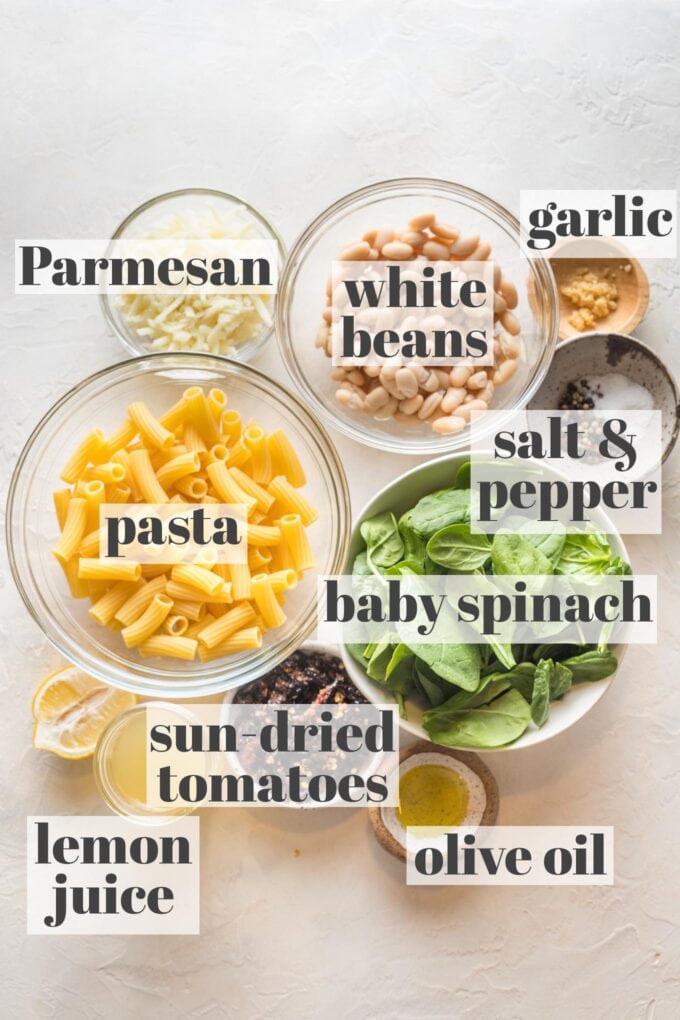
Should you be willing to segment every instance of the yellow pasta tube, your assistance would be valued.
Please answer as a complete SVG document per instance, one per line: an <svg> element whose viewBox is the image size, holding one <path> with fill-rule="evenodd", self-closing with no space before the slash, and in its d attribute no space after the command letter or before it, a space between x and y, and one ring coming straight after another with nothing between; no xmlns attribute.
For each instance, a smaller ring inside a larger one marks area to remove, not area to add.
<svg viewBox="0 0 680 1020"><path fill-rule="evenodd" d="M138 650L143 657L160 656L166 656L191 662L195 657L198 646L198 642L194 639L189 637L164 634L157 634L148 638L140 644Z"/></svg>
<svg viewBox="0 0 680 1020"><path fill-rule="evenodd" d="M215 421L219 425L223 413L227 405L227 395L221 388L213 388L209 391L207 399L208 405Z"/></svg>
<svg viewBox="0 0 680 1020"><path fill-rule="evenodd" d="M66 517L63 530L59 540L52 551L53 555L64 565L75 553L84 536L87 524L87 503L85 499L76 497L71 499L68 505Z"/></svg>
<svg viewBox="0 0 680 1020"><path fill-rule="evenodd" d="M193 386L185 391L184 396L187 402L191 421L209 448L219 442L220 436L216 421L212 413L207 399L201 387Z"/></svg>
<svg viewBox="0 0 680 1020"><path fill-rule="evenodd" d="M233 601L232 590L232 585L228 582L223 582L223 587L218 591L208 593L196 587L170 579L167 583L166 588L167 594L175 600L199 602L208 602L218 604L228 604Z"/></svg>
<svg viewBox="0 0 680 1020"><path fill-rule="evenodd" d="M140 587L142 582L133 582L119 581L97 600L88 611L90 616L97 622L103 625L108 625L114 617L116 613L123 605Z"/></svg>
<svg viewBox="0 0 680 1020"><path fill-rule="evenodd" d="M170 431L176 432L181 424L183 424L188 416L189 412L187 401L183 397L167 411L158 419L161 426Z"/></svg>
<svg viewBox="0 0 680 1020"><path fill-rule="evenodd" d="M215 461L207 465L207 474L218 496L226 504L242 504L246 506L248 513L256 504L255 499L242 490L224 463L220 461Z"/></svg>
<svg viewBox="0 0 680 1020"><path fill-rule="evenodd" d="M206 481L200 478L187 476L179 479L174 484L174 488L183 495L195 501L200 501L204 499L208 492L208 487Z"/></svg>
<svg viewBox="0 0 680 1020"><path fill-rule="evenodd" d="M266 546L275 546L281 543L282 537L281 531L279 526L269 526L249 523L247 531L249 546L259 547Z"/></svg>
<svg viewBox="0 0 680 1020"><path fill-rule="evenodd" d="M271 481L267 490L277 499L280 505L286 513L299 514L303 524L307 526L317 520L319 515L318 511L309 500L290 484L284 476L278 476Z"/></svg>
<svg viewBox="0 0 680 1020"><path fill-rule="evenodd" d="M229 455L229 449L223 442L211 447L208 453L209 461L221 461L225 462L228 461Z"/></svg>
<svg viewBox="0 0 680 1020"><path fill-rule="evenodd" d="M144 401L138 401L128 405L128 413L132 421L136 426L142 439L155 448L162 449L170 448L175 442L175 435L165 427L157 420Z"/></svg>
<svg viewBox="0 0 680 1020"><path fill-rule="evenodd" d="M126 560L81 557L79 561L78 576L85 580L119 580L134 581L141 578L141 565L137 562Z"/></svg>
<svg viewBox="0 0 680 1020"><path fill-rule="evenodd" d="M159 577L148 581L132 594L114 614L115 619L126 626L138 619L148 606L157 593L165 593L166 583L165 577Z"/></svg>
<svg viewBox="0 0 680 1020"><path fill-rule="evenodd" d="M267 569L270 566L272 558L272 551L266 547L260 548L254 547L248 550L248 564L251 570L257 573Z"/></svg>
<svg viewBox="0 0 680 1020"><path fill-rule="evenodd" d="M260 648L262 644L262 630L255 625L238 631L213 648L209 648L203 645L199 645L198 655L201 661L206 662L241 652Z"/></svg>
<svg viewBox="0 0 680 1020"><path fill-rule="evenodd" d="M136 425L127 418L107 439L106 442L110 458L115 453L127 446L136 436L138 431Z"/></svg>
<svg viewBox="0 0 680 1020"><path fill-rule="evenodd" d="M182 636L186 631L190 622L187 617L176 612L174 612L167 616L162 626L163 631L167 634L174 636ZM172 607L176 610L176 605Z"/></svg>
<svg viewBox="0 0 680 1020"><path fill-rule="evenodd" d="M258 425L253 424L248 426L243 433L243 440L244 444L251 454L252 460L252 477L257 483L267 485L272 478L271 459L264 430Z"/></svg>
<svg viewBox="0 0 680 1020"><path fill-rule="evenodd" d="M279 519L279 525L286 545L290 552L294 569L299 573L314 567L314 559L310 544L300 517L296 514L288 514Z"/></svg>
<svg viewBox="0 0 680 1020"><path fill-rule="evenodd" d="M125 504L131 501L132 491L129 485L119 485L117 486L113 486L107 495L107 501L110 503Z"/></svg>
<svg viewBox="0 0 680 1020"><path fill-rule="evenodd" d="M82 598L89 597L89 590L87 581L81 580L78 576L78 567L79 561L76 555L66 562L60 561L72 597L77 599Z"/></svg>
<svg viewBox="0 0 680 1020"><path fill-rule="evenodd" d="M60 476L63 481L69 484L74 484L83 473L89 463L97 463L106 459L108 455L108 448L105 436L101 429L93 429L79 445L67 462Z"/></svg>
<svg viewBox="0 0 680 1020"><path fill-rule="evenodd" d="M232 594L234 601L238 601L251 598L251 572L248 564L229 564L229 571L231 579L232 590Z"/></svg>
<svg viewBox="0 0 680 1020"><path fill-rule="evenodd" d="M150 459L148 450L144 449L134 450L129 456L130 467L134 481L143 498L144 502L155 504L163 504L168 502L169 497L159 482L153 470Z"/></svg>
<svg viewBox="0 0 680 1020"><path fill-rule="evenodd" d="M96 466L91 469L91 475L92 479L101 481L107 485L116 484L121 484L125 481L126 475L125 469L122 464L115 462L110 462Z"/></svg>
<svg viewBox="0 0 680 1020"><path fill-rule="evenodd" d="M163 488L167 490L181 478L194 473L200 470L200 460L198 454L194 452L186 452L170 460L157 470L157 479Z"/></svg>
<svg viewBox="0 0 680 1020"><path fill-rule="evenodd" d="M108 580L90 580L86 582L88 589L88 595L91 601L96 601L104 595L111 587L111 582Z"/></svg>
<svg viewBox="0 0 680 1020"><path fill-rule="evenodd" d="M172 581L184 584L208 595L214 595L223 592L225 584L224 580L207 568L201 566L180 564L173 567L171 573Z"/></svg>
<svg viewBox="0 0 680 1020"><path fill-rule="evenodd" d="M212 622L217 618L207 611L203 618L199 621L192 622L183 636L193 638L197 636L204 626Z"/></svg>
<svg viewBox="0 0 680 1020"><path fill-rule="evenodd" d="M68 511L68 506L71 500L72 496L71 490L67 488L53 492L53 501L60 531L63 531Z"/></svg>
<svg viewBox="0 0 680 1020"><path fill-rule="evenodd" d="M142 577L147 579L156 578L161 575L166 575L168 570L168 565L163 563L142 563ZM167 576L163 579L167 580Z"/></svg>
<svg viewBox="0 0 680 1020"><path fill-rule="evenodd" d="M266 437L272 463L272 471L274 475L283 475L291 485L297 488L305 485L307 480L305 473L294 449L286 434L280 429L274 431Z"/></svg>
<svg viewBox="0 0 680 1020"><path fill-rule="evenodd" d="M159 594L154 595L150 603L140 617L121 631L124 642L128 648L133 647L140 644L152 635L161 625L172 609L173 602L167 595Z"/></svg>
<svg viewBox="0 0 680 1020"><path fill-rule="evenodd" d="M175 613L185 617L188 621L195 622L202 620L206 613L206 604L203 602L192 601L173 598L173 610ZM172 597L171 592L167 593Z"/></svg>
<svg viewBox="0 0 680 1020"><path fill-rule="evenodd" d="M269 580L273 589L277 593L295 588L298 582L298 575L293 568L279 570L269 573Z"/></svg>
<svg viewBox="0 0 680 1020"><path fill-rule="evenodd" d="M259 510L266 514L274 503L275 496L270 494L264 487L260 485L238 467L229 467L229 473L243 491L248 495L254 499Z"/></svg>
<svg viewBox="0 0 680 1020"><path fill-rule="evenodd" d="M232 634L250 625L255 620L255 614L251 605L247 601L235 607L219 618L203 627L198 634L198 639L201 644L209 648L214 647L223 641Z"/></svg>
<svg viewBox="0 0 680 1020"><path fill-rule="evenodd" d="M205 454L208 448L197 428L192 423L188 422L185 427L183 436L185 445L189 451L201 454Z"/></svg>
<svg viewBox="0 0 680 1020"><path fill-rule="evenodd" d="M230 454L228 463L230 467L242 467L252 459L250 450L246 446L241 436L230 449Z"/></svg>
<svg viewBox="0 0 680 1020"><path fill-rule="evenodd" d="M84 483L82 494L87 503L87 528L92 529L99 527L99 508L101 504L105 502L105 487L103 481L95 480Z"/></svg>
<svg viewBox="0 0 680 1020"><path fill-rule="evenodd" d="M277 600L273 587L267 574L257 574L252 577L252 594L258 609L268 627L277 627L285 623L286 617Z"/></svg>
<svg viewBox="0 0 680 1020"><path fill-rule="evenodd" d="M102 529L99 528L86 534L78 547L77 554L82 557L96 557L99 555L100 543L100 538L102 534Z"/></svg>
<svg viewBox="0 0 680 1020"><path fill-rule="evenodd" d="M227 410L222 414L220 426L222 434L227 438L231 445L240 437L242 428L241 417L238 411L234 410Z"/></svg>
<svg viewBox="0 0 680 1020"><path fill-rule="evenodd" d="M124 467L126 474L126 485L130 487L133 501L142 500L142 495L135 481L130 459L131 454L125 449L120 449L111 456L111 462L119 463Z"/></svg>

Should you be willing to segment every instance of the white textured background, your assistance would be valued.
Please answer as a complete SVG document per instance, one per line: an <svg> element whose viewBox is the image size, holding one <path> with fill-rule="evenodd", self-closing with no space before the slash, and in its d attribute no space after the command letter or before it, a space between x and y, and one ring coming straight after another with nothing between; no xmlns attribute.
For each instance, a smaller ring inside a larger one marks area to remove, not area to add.
<svg viewBox="0 0 680 1020"><path fill-rule="evenodd" d="M203 185L240 194L272 217L288 243L318 211L342 194L377 179L417 173L461 180L517 209L519 187L673 187L680 162L678 50L680 19L674 2L556 0L545 2L352 0L319 2L203 0L199 3L65 0L4 3L1 14L3 131L0 201L5 254L13 237L105 236L140 201L171 188ZM0 962L0 1016L96 1020L100 1018L399 1018L667 1020L678 1015L680 998L679 816L678 481L678 450L665 476L665 536L630 540L638 570L661 573L666 620L659 649L634 647L608 696L575 729L536 749L489 758L502 790L502 820L508 823L602 823L616 826L617 886L598 889L407 889L399 865L376 847L362 811L313 820L242 810L215 810L202 816L202 936L193 938L26 937L24 933L24 835L26 814L99 812L88 763L67 764L31 750L30 696L38 680L59 662L23 609L3 567L0 640L4 661L1 702L3 947ZM3 468L8 472L35 421L66 388L124 355L104 326L95 299L11 297L9 260L2 281ZM680 373L677 266L667 262L652 268L652 307L639 332ZM374 489L413 462L374 453L368 479L365 450L340 440L357 510ZM286 377L274 349L258 362L284 381Z"/></svg>

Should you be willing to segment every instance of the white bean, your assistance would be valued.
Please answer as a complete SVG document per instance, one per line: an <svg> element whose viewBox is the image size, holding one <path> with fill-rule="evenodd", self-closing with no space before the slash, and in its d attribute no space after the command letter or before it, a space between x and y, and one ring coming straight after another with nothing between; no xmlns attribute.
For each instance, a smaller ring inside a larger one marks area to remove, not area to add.
<svg viewBox="0 0 680 1020"><path fill-rule="evenodd" d="M514 358L510 358L500 365L493 374L492 381L496 386L509 380L514 374L518 367L518 360Z"/></svg>
<svg viewBox="0 0 680 1020"><path fill-rule="evenodd" d="M385 405L389 399L389 395L383 386L377 386L366 396L366 405L372 410L376 410Z"/></svg>
<svg viewBox="0 0 680 1020"><path fill-rule="evenodd" d="M484 388L487 384L487 372L484 370L480 370L469 377L467 381L467 388L469 389L476 390Z"/></svg>
<svg viewBox="0 0 680 1020"><path fill-rule="evenodd" d="M373 242L373 247L374 247L381 251L385 245L390 243L394 238L395 234L393 228L386 226L378 229Z"/></svg>
<svg viewBox="0 0 680 1020"><path fill-rule="evenodd" d="M494 316L499 317L507 311L507 304L505 300L500 293L494 292Z"/></svg>
<svg viewBox="0 0 680 1020"><path fill-rule="evenodd" d="M423 246L423 253L431 260L448 259L449 255L449 248L435 241L427 241Z"/></svg>
<svg viewBox="0 0 680 1020"><path fill-rule="evenodd" d="M518 303L518 294L515 286L510 280L503 279L501 285L500 289L509 309L514 309Z"/></svg>
<svg viewBox="0 0 680 1020"><path fill-rule="evenodd" d="M457 415L467 420L468 420L473 411L485 411L489 408L485 401L475 398L459 407L457 411Z"/></svg>
<svg viewBox="0 0 680 1020"><path fill-rule="evenodd" d="M432 422L432 429L437 433L443 435L451 435L459 433L464 430L467 424L466 420L459 416L444 416L436 419Z"/></svg>
<svg viewBox="0 0 680 1020"><path fill-rule="evenodd" d="M438 408L441 403L444 396L444 391L440 390L438 392L432 393L425 399L418 412L418 418L424 420L430 417Z"/></svg>
<svg viewBox="0 0 680 1020"><path fill-rule="evenodd" d="M463 387L450 387L443 398L441 404L441 409L445 414L449 414L457 408L463 401L468 391Z"/></svg>
<svg viewBox="0 0 680 1020"><path fill-rule="evenodd" d="M411 416L417 413L423 404L424 400L422 394L418 393L416 395L400 402L399 406L399 410L403 415Z"/></svg>
<svg viewBox="0 0 680 1020"><path fill-rule="evenodd" d="M336 381L340 382L345 380L347 374L345 369L341 367L334 367L331 372L331 378Z"/></svg>
<svg viewBox="0 0 680 1020"><path fill-rule="evenodd" d="M404 398L413 398L418 392L419 386L418 381L410 368L401 368L396 375L396 382Z"/></svg>
<svg viewBox="0 0 680 1020"><path fill-rule="evenodd" d="M350 410L361 410L363 407L363 401L357 393L350 390L341 388L336 393L336 400Z"/></svg>
<svg viewBox="0 0 680 1020"><path fill-rule="evenodd" d="M403 241L393 240L384 245L382 249L382 253L385 258L397 261L405 261L411 259L414 253L411 245Z"/></svg>
<svg viewBox="0 0 680 1020"><path fill-rule="evenodd" d="M491 401L494 395L495 388L493 383L489 382L487 386L482 390L478 392L476 396L483 401L488 405Z"/></svg>
<svg viewBox="0 0 680 1020"><path fill-rule="evenodd" d="M440 388L440 384L439 379L435 371L430 371L427 380L422 384L422 387L427 393L431 393Z"/></svg>
<svg viewBox="0 0 680 1020"><path fill-rule="evenodd" d="M358 386L363 387L365 383L365 378L363 373L360 368L355 368L347 373L347 377L349 381Z"/></svg>
<svg viewBox="0 0 680 1020"><path fill-rule="evenodd" d="M426 212L413 217L409 222L409 226L411 229L420 231L430 226L435 220L435 214L430 212Z"/></svg>
<svg viewBox="0 0 680 1020"><path fill-rule="evenodd" d="M389 401L378 410L378 412L373 415L374 419L379 421L391 419L398 408L398 401L392 397Z"/></svg>
<svg viewBox="0 0 680 1020"><path fill-rule="evenodd" d="M435 221L431 228L433 233L439 237L452 241L457 240L460 232L456 227L451 225L442 223L438 220Z"/></svg>
<svg viewBox="0 0 680 1020"><path fill-rule="evenodd" d="M452 387L461 387L466 385L468 379L473 373L473 369L464 365L460 365L451 369L449 373L449 382Z"/></svg>
<svg viewBox="0 0 680 1020"><path fill-rule="evenodd" d="M518 335L521 331L520 323L511 311L506 311L500 318L500 322L505 330L512 335Z"/></svg>
<svg viewBox="0 0 680 1020"><path fill-rule="evenodd" d="M420 248L427 241L427 236L424 232L417 230L407 230L400 235L400 239L414 248Z"/></svg>
<svg viewBox="0 0 680 1020"><path fill-rule="evenodd" d="M360 241L344 249L340 256L340 261L361 261L367 259L370 251L370 246L368 242L364 241Z"/></svg>
<svg viewBox="0 0 680 1020"><path fill-rule="evenodd" d="M451 256L457 259L466 259L476 249L479 243L479 235L461 236L451 247L450 252Z"/></svg>

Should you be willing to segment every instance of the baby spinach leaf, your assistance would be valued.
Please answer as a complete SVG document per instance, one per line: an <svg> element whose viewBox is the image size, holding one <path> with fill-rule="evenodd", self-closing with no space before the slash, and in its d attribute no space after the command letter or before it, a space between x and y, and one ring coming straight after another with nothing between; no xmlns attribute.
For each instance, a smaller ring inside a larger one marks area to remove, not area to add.
<svg viewBox="0 0 680 1020"><path fill-rule="evenodd" d="M367 546L367 562L373 573L379 573L401 560L404 554L404 547L394 514L390 512L385 512L377 515L363 522L360 528L360 533Z"/></svg>
<svg viewBox="0 0 680 1020"><path fill-rule="evenodd" d="M452 524L467 522L470 518L470 491L465 489L456 489L450 488L437 491L425 496L416 504L411 513L411 524L416 533L423 537L429 537L444 528Z"/></svg>
<svg viewBox="0 0 680 1020"><path fill-rule="evenodd" d="M413 508L401 516L398 522L398 528L404 547L403 558L409 560L424 561L426 553L426 540L419 535L414 529L411 521Z"/></svg>
<svg viewBox="0 0 680 1020"><path fill-rule="evenodd" d="M470 489L471 485L471 461L469 460L462 463L456 474L454 484L454 488L459 489Z"/></svg>
<svg viewBox="0 0 680 1020"><path fill-rule="evenodd" d="M497 533L492 544L491 554L493 570L496 575L550 575L554 573L551 561L538 549L531 544L526 538L518 534Z"/></svg>
<svg viewBox="0 0 680 1020"><path fill-rule="evenodd" d="M355 576L365 576L372 575L372 572L368 563L366 551L361 551L355 558L352 569L352 574Z"/></svg>
<svg viewBox="0 0 680 1020"><path fill-rule="evenodd" d="M554 662L554 667L550 679L550 701L561 698L572 687L572 671L561 662Z"/></svg>
<svg viewBox="0 0 680 1020"><path fill-rule="evenodd" d="M367 657L366 652L369 646L362 644L347 643L345 646L356 661L364 668L366 667L366 663Z"/></svg>
<svg viewBox="0 0 680 1020"><path fill-rule="evenodd" d="M541 659L535 669L530 708L532 720L537 727L542 727L548 719L549 713L551 676L554 670L554 663L550 660Z"/></svg>
<svg viewBox="0 0 680 1020"><path fill-rule="evenodd" d="M450 688L446 681L442 680L420 660L416 658L415 663L415 684L420 690L425 700L433 706L441 705L447 698L447 688Z"/></svg>
<svg viewBox="0 0 680 1020"><path fill-rule="evenodd" d="M405 645L399 643L394 650L385 671L385 685L389 690L406 694L412 689L414 676L414 667L415 657L409 648Z"/></svg>
<svg viewBox="0 0 680 1020"><path fill-rule="evenodd" d="M501 675L505 680L516 690L520 693L527 703L531 703L532 699L534 678L536 667L534 663L526 662L517 664L513 669Z"/></svg>
<svg viewBox="0 0 680 1020"><path fill-rule="evenodd" d="M455 684L465 690L472 691L476 690L480 681L481 658L478 645L456 644L418 644L411 649L418 658L431 668L436 675L450 683Z"/></svg>
<svg viewBox="0 0 680 1020"><path fill-rule="evenodd" d="M453 573L468 573L484 567L491 554L491 543L485 534L472 534L469 529L469 525L461 523L447 526L434 534L427 543L427 554L432 561L446 568Z"/></svg>
<svg viewBox="0 0 680 1020"><path fill-rule="evenodd" d="M486 748L501 747L514 741L522 735L531 721L531 711L528 704L517 691L511 689L492 702L475 708L449 709L446 703L425 713L423 717L423 725L434 742L455 747Z"/></svg>
<svg viewBox="0 0 680 1020"><path fill-rule="evenodd" d="M589 651L563 660L563 666L571 670L573 683L589 682L598 681L611 675L616 671L618 664L616 656L609 652Z"/></svg>
<svg viewBox="0 0 680 1020"><path fill-rule="evenodd" d="M573 654L578 654L581 650L581 646L573 644L545 644L541 645L529 646L532 653L530 657L536 662L543 658L550 658L555 661L562 660Z"/></svg>
<svg viewBox="0 0 680 1020"><path fill-rule="evenodd" d="M568 534L555 571L558 574L582 574L597 575L605 572L611 562L611 548L605 534L592 532Z"/></svg>
<svg viewBox="0 0 680 1020"><path fill-rule="evenodd" d="M422 575L425 573L423 563L415 559L405 559L386 569L385 574L389 576Z"/></svg>
<svg viewBox="0 0 680 1020"><path fill-rule="evenodd" d="M566 528L559 522L532 522L522 525L520 532L526 540L545 555L555 567L561 557L567 538Z"/></svg>
<svg viewBox="0 0 680 1020"><path fill-rule="evenodd" d="M386 640L377 644L369 660L366 670L368 676L372 679L380 683L384 682L386 675L386 671L392 657L393 645L390 640Z"/></svg>
<svg viewBox="0 0 680 1020"><path fill-rule="evenodd" d="M460 690L445 701L446 707L452 710L477 707L489 703L509 689L511 685L507 679L501 673L494 673L488 675L481 680L478 689L472 692Z"/></svg>

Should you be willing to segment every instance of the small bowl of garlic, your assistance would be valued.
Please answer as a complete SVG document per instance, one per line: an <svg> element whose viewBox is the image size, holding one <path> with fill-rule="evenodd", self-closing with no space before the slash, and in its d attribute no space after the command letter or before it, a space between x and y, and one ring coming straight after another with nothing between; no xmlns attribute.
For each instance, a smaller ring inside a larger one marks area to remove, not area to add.
<svg viewBox="0 0 680 1020"><path fill-rule="evenodd" d="M210 189L184 189L156 196L131 212L114 232L107 253L123 260L130 254L142 265L145 255L155 264L153 284L138 288L103 291L100 298L104 316L125 347L135 355L154 353L203 353L248 362L273 337L275 290L285 254L282 240L272 224L255 208L233 195ZM269 255L271 286L244 287L243 264L264 253ZM177 272L163 283L159 270L161 259L183 267L183 280L192 284L176 286ZM189 268L193 258L195 266L206 264L209 271L207 281ZM211 266L229 266L232 274L213 275ZM139 270L140 284L144 278Z"/></svg>

